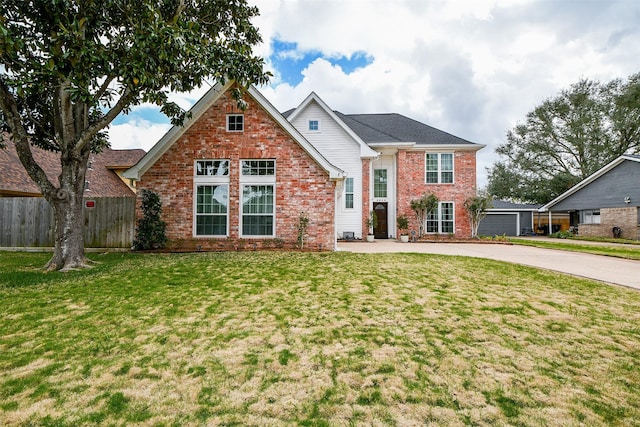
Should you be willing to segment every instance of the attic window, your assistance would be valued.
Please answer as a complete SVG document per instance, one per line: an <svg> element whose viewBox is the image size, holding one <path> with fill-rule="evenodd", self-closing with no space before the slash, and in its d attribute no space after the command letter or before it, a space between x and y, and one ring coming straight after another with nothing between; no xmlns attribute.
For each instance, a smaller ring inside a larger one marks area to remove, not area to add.
<svg viewBox="0 0 640 427"><path fill-rule="evenodd" d="M319 120L309 120L308 125L309 123L308 130L311 131L319 131Z"/></svg>
<svg viewBox="0 0 640 427"><path fill-rule="evenodd" d="M242 132L244 129L244 116L240 114L235 114L237 115L227 115L227 131L230 132Z"/></svg>

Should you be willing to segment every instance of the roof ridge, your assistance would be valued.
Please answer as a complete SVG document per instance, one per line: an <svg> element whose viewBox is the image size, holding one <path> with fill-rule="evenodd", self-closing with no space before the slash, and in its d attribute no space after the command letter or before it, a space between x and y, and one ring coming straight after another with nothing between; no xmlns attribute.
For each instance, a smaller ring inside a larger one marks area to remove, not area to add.
<svg viewBox="0 0 640 427"><path fill-rule="evenodd" d="M347 117L363 126L385 135L386 135L391 138L390 140L394 141L403 142L398 138L385 131L356 119L351 116L353 115L346 115L336 110L334 110L334 112L341 115L345 117ZM384 115L398 115L398 113L384 113ZM361 114L364 115L377 115L375 114Z"/></svg>

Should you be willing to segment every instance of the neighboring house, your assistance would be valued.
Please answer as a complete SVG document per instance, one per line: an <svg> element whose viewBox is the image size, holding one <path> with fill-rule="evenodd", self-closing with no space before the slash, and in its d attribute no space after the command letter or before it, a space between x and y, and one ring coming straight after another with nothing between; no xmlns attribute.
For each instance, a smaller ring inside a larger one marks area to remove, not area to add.
<svg viewBox="0 0 640 427"><path fill-rule="evenodd" d="M122 177L122 173L137 163L145 154L144 150L137 149L125 150L104 149L101 153L90 156L85 182L84 198L97 197L135 197L135 189L130 181ZM40 189L27 174L18 157L14 143L5 135L6 149L0 149L0 197L41 197ZM44 171L51 182L57 185L61 169L59 154L31 146L34 158Z"/></svg>
<svg viewBox="0 0 640 427"><path fill-rule="evenodd" d="M536 232L537 223L534 221L541 205L525 204L520 204L502 200L494 200L492 208L487 211L487 215L483 218L479 225L478 234L486 236L503 235L511 236L530 235Z"/></svg>
<svg viewBox="0 0 640 427"><path fill-rule="evenodd" d="M297 108L281 114L252 86L245 95L246 108L241 110L231 95L234 83L214 86L191 110L191 116L182 127L173 127L125 176L138 181L138 189L150 189L158 193L163 204L163 218L167 223L167 235L175 248L214 250L283 246L292 247L296 244L301 214L309 218L305 247L317 249L334 249L338 238L350 237L361 238L367 231L365 223L371 209L377 213L376 236L384 238L396 236L396 217L402 213L413 219L412 229L418 229L409 203L425 193L434 193L440 200L439 210L427 222L427 232L470 237L469 223L463 205L465 199L475 194L476 174L476 153L482 146L456 137L397 114L346 115L333 111L313 92Z"/></svg>
<svg viewBox="0 0 640 427"><path fill-rule="evenodd" d="M440 201L438 211L428 218L425 229L427 233L452 235L462 238L470 238L471 232L467 214L463 206L464 201L476 193L476 152L485 146L470 142L398 114L343 114L331 109L313 92L295 109L284 113L291 123L330 161L346 172L346 179L339 189L336 210L338 236L345 237L354 234L356 238L360 238L367 233L366 219L371 209L376 213L377 226L374 232L377 238L397 237L399 233L396 227L396 220L399 215L406 215L410 220L410 231L418 230L415 214L410 209L410 202L426 193L434 193Z"/></svg>
<svg viewBox="0 0 640 427"><path fill-rule="evenodd" d="M84 192L85 206L83 223L85 244L88 247L113 248L130 248L134 237L136 193L129 180L122 177L122 172L137 163L146 153L142 150L116 150L106 149L98 154L91 154L86 175ZM55 221L52 208L42 195L38 186L33 182L20 162L13 142L4 134L6 149L0 149L0 247L49 247L54 245L54 227ZM61 169L59 154L34 147L31 147L34 158L45 172L48 178L56 186Z"/></svg>
<svg viewBox="0 0 640 427"><path fill-rule="evenodd" d="M550 202L540 208L540 212L546 212L549 217L549 223L554 215L558 213L569 213L571 226L582 236L590 236L611 237L615 235L631 239L640 239L640 155L623 155L602 168Z"/></svg>

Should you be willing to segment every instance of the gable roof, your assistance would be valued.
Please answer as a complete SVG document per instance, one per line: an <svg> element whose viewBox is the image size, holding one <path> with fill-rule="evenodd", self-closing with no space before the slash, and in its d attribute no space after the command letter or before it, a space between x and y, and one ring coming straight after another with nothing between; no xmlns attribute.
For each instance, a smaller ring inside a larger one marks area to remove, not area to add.
<svg viewBox="0 0 640 427"><path fill-rule="evenodd" d="M108 148L97 154L92 154L90 158L91 167L87 169L86 179L89 183L89 187L85 192L85 197L131 197L136 194L120 179L115 171L129 168L138 162L145 154L144 150L139 149L121 150L113 150ZM15 145L9 136L5 134L4 141L6 145L6 149L0 149L0 194L12 196L41 196L40 188L33 182L22 165L18 157ZM33 157L45 172L48 178L52 183L56 184L61 171L60 158L58 153L31 146Z"/></svg>
<svg viewBox="0 0 640 427"><path fill-rule="evenodd" d="M563 200L567 198L581 189L587 186L594 181L607 173L625 161L630 161L640 163L640 155L635 155L627 154L619 157L608 164L569 189L551 201L544 205L539 209L541 212L545 212Z"/></svg>
<svg viewBox="0 0 640 427"><path fill-rule="evenodd" d="M224 93L234 85L235 81L230 81L223 85L217 82L190 110L191 116L182 126L173 126L151 149L138 163L123 174L126 178L138 179L203 115ZM331 180L344 178L345 174L342 170L333 165L294 127L254 86L249 86L247 92L273 119L277 124L281 126L320 167L327 172Z"/></svg>
<svg viewBox="0 0 640 427"><path fill-rule="evenodd" d="M392 145L412 143L417 147L436 146L444 145L479 150L485 146L471 142L412 119L397 113L379 114L344 114L336 112L337 116L341 118L364 142L373 146L382 145Z"/></svg>
<svg viewBox="0 0 640 427"><path fill-rule="evenodd" d="M337 125L347 133L360 148L360 155L364 158L375 158L380 154L369 147L351 127L347 126L343 120L332 110L328 106L315 92L311 92L307 97L297 108L289 110L282 115L291 122L312 103L316 103Z"/></svg>

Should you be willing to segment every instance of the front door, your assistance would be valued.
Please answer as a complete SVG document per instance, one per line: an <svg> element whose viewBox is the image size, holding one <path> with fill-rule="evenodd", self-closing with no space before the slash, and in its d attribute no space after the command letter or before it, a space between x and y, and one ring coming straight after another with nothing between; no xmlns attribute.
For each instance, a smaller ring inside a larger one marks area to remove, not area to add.
<svg viewBox="0 0 640 427"><path fill-rule="evenodd" d="M388 238L387 212L388 202L374 202L374 210L376 217L377 221L377 225L374 229L375 238L380 239L384 239Z"/></svg>

